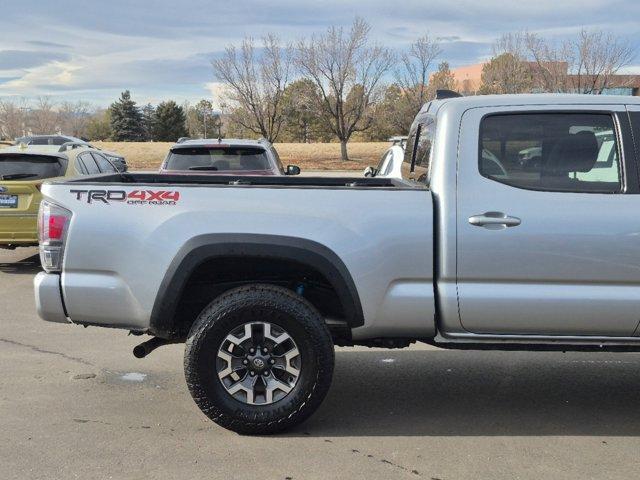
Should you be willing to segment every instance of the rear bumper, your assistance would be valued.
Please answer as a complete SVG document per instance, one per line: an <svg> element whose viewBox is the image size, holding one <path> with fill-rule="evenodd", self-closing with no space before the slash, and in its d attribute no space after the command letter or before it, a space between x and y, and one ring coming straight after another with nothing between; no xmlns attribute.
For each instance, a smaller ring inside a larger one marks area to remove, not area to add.
<svg viewBox="0 0 640 480"><path fill-rule="evenodd" d="M60 275L41 272L36 275L34 281L35 299L37 312L41 319L51 322L62 323L71 323L66 315L63 303L60 286Z"/></svg>
<svg viewBox="0 0 640 480"><path fill-rule="evenodd" d="M8 244L15 245L37 245L38 241L37 234L37 214L8 213L9 212L0 212L0 245L4 245Z"/></svg>

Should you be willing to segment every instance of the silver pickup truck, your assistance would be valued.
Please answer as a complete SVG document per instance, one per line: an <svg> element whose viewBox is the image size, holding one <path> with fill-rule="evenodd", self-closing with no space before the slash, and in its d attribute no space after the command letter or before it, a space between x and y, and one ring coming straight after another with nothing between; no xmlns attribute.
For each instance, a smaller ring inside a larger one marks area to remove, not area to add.
<svg viewBox="0 0 640 480"><path fill-rule="evenodd" d="M445 93L423 107L412 125L404 155L404 178L219 177L121 173L44 184L39 222L41 258L45 271L34 279L38 315L49 321L118 328L154 336L133 350L140 358L162 343L186 342L185 370L188 387L201 410L219 425L242 433L270 433L290 427L308 417L321 403L331 383L335 345L402 347L419 341L447 348L543 349L640 349L640 100L632 97L556 95L515 95L456 98Z"/></svg>

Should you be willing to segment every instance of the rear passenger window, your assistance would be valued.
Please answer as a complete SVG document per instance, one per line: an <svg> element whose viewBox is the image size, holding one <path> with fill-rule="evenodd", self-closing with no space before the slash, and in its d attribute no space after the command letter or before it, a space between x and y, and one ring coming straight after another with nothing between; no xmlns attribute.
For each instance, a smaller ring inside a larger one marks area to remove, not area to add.
<svg viewBox="0 0 640 480"><path fill-rule="evenodd" d="M98 174L101 172L90 154L84 154L79 157L80 161L83 165L86 172L90 175L94 174Z"/></svg>
<svg viewBox="0 0 640 480"><path fill-rule="evenodd" d="M105 158L101 155L96 153L92 153L93 157L97 164L101 172L106 173L112 173L117 171L113 165Z"/></svg>
<svg viewBox="0 0 640 480"><path fill-rule="evenodd" d="M551 191L616 193L622 190L619 149L612 116L605 114L559 113L509 114L488 116L482 120L480 129L479 168L482 175L493 180L520 188Z"/></svg>

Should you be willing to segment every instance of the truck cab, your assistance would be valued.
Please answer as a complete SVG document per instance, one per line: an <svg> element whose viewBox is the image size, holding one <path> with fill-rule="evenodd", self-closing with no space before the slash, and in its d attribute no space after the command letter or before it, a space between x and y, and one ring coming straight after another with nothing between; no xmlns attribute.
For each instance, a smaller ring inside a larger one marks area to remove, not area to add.
<svg viewBox="0 0 640 480"><path fill-rule="evenodd" d="M441 336L451 340L531 340L601 337L634 337L638 332L637 300L640 293L640 244L634 240L637 229L634 212L638 199L637 147L632 131L638 132L640 121L637 100L627 97L552 95L495 96L442 100L425 106L414 123L407 150L419 157L422 147L423 126L434 118L437 125L427 183L433 194L437 216L438 272L436 286L443 310L439 316ZM519 153L525 149L537 149L540 159L535 168L522 166Z"/></svg>

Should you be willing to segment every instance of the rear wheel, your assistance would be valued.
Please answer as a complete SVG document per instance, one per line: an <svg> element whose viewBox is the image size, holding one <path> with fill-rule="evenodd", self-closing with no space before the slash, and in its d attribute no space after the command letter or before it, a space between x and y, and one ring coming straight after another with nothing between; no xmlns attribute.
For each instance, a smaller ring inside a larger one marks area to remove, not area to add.
<svg viewBox="0 0 640 480"><path fill-rule="evenodd" d="M185 358L185 374L188 386L197 405L211 419L222 426L240 433L266 434L283 430L303 421L317 409L327 393L333 372L334 354L331 336L321 316L309 302L287 289L270 285L255 284L231 290L217 298L203 310L192 327L186 343Z"/></svg>

